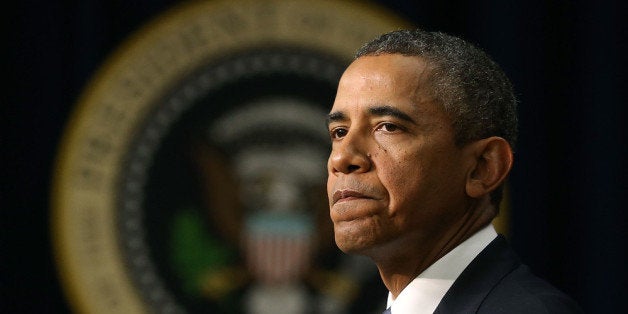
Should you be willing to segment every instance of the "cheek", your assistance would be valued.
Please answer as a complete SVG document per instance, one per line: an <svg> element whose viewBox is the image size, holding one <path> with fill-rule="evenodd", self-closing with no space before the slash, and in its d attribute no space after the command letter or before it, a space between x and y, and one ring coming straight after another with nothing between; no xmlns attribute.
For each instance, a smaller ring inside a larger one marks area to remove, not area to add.
<svg viewBox="0 0 628 314"><path fill-rule="evenodd" d="M399 174L401 175L390 178L387 188L389 191L389 209L392 215L404 214L409 211L413 211L419 204L418 199L421 193L420 192L421 188L419 180L417 179L419 175L414 171L410 171Z"/></svg>
<svg viewBox="0 0 628 314"><path fill-rule="evenodd" d="M328 202L330 206L333 204L331 204L333 189L335 179L334 177L330 175L327 180L327 194Z"/></svg>
<svg viewBox="0 0 628 314"><path fill-rule="evenodd" d="M379 176L382 183L388 191L390 204L389 205L391 211L396 211L398 207L403 207L408 203L412 203L415 198L421 189L421 184L424 172L424 166L420 161L418 154L411 154L404 150L396 152L389 150L386 154L381 155L387 157L381 159L379 170Z"/></svg>

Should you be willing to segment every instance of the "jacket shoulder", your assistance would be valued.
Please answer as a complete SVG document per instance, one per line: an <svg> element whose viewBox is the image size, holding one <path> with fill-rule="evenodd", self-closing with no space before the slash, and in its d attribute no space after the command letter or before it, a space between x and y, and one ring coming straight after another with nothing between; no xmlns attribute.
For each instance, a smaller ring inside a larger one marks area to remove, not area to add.
<svg viewBox="0 0 628 314"><path fill-rule="evenodd" d="M478 309L478 313L584 313L574 300L542 279L534 275L527 266L521 264L501 279L497 285L494 286L480 305Z"/></svg>
<svg viewBox="0 0 628 314"><path fill-rule="evenodd" d="M522 264L503 236L499 236L486 247L469 265L460 275L445 295L436 309L436 313L558 313L583 313L575 301L546 281L533 274L528 267Z"/></svg>

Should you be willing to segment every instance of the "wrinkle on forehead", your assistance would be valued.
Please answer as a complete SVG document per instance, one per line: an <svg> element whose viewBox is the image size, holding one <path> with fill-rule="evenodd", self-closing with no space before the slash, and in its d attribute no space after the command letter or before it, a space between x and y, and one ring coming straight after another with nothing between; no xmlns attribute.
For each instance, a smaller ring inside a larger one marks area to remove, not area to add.
<svg viewBox="0 0 628 314"><path fill-rule="evenodd" d="M379 54L381 55L363 56L355 60L347 69L341 80L340 85L349 85L352 83L359 83L351 88L356 88L360 87L371 91L377 85L395 92L405 92L409 95L418 103L434 100L432 94L429 84L430 74L432 73L433 67L430 62L419 56L407 56L399 54ZM405 69L401 71L395 71L395 76L390 72L382 71L391 68ZM360 82L347 82L347 77L351 77L353 81L359 78Z"/></svg>

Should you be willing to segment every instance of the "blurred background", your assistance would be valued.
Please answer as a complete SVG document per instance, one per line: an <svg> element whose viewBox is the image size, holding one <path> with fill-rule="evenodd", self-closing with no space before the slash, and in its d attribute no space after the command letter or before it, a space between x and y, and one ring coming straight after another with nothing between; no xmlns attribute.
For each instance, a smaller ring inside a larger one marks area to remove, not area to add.
<svg viewBox="0 0 628 314"><path fill-rule="evenodd" d="M398 1L369 1L425 29L442 31L462 37L484 48L504 69L513 82L519 98L520 138L511 179L511 205L509 238L522 259L538 274L576 299L587 312L612 313L626 312L627 262L626 168L627 164L625 71L626 55L626 3L618 1L542 1L538 0L496 1ZM5 81L2 96L2 142L3 173L0 265L1 313L65 313L71 310L62 292L51 253L49 197L53 162L62 133L80 93L99 66L132 32L180 1L169 0L106 1L86 0L82 1L21 1L4 11L3 26L5 44L3 74Z"/></svg>

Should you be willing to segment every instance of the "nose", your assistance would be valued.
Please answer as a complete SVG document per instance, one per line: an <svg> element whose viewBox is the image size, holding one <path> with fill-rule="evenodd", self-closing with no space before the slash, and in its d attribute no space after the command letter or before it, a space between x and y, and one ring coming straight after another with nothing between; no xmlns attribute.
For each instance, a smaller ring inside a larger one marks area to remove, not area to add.
<svg viewBox="0 0 628 314"><path fill-rule="evenodd" d="M359 134L350 132L340 141L332 144L332 150L328 162L328 170L330 174L335 174L342 173L346 174L366 172L370 170L372 166L370 156L366 151L365 140L359 137Z"/></svg>

